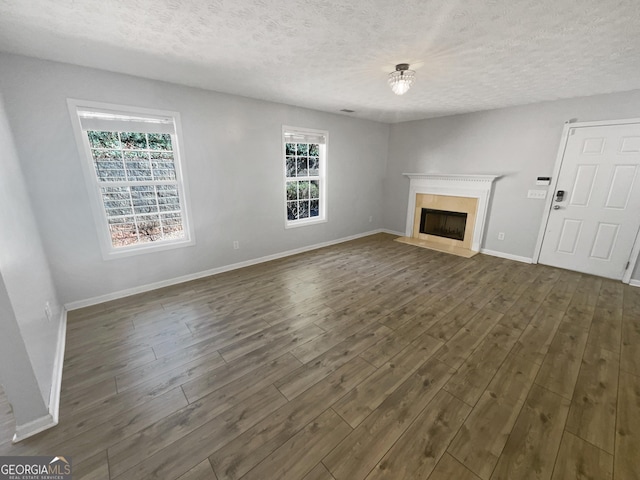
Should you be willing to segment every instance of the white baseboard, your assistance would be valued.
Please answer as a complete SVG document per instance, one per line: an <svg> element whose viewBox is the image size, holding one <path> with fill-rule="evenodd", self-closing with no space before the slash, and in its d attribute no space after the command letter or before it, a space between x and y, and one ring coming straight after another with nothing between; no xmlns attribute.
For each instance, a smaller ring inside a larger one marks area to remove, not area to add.
<svg viewBox="0 0 640 480"><path fill-rule="evenodd" d="M395 234L397 233L383 229L376 229L376 230L324 242L257 258L190 274L166 280L119 291L82 300L71 302L64 305L65 309L69 311L78 309L126 297L141 293L198 279L270 261L345 242L379 233L388 233Z"/></svg>
<svg viewBox="0 0 640 480"><path fill-rule="evenodd" d="M640 280L632 279L629 281L629 285L631 286L640 287Z"/></svg>
<svg viewBox="0 0 640 480"><path fill-rule="evenodd" d="M12 442L16 443L57 425L57 420L54 420L50 413L46 414L46 415L22 425L16 425L16 432L13 437Z"/></svg>
<svg viewBox="0 0 640 480"><path fill-rule="evenodd" d="M533 263L533 259L529 257L520 256L502 252L485 249L481 247L480 253L516 261L531 264Z"/></svg>
<svg viewBox="0 0 640 480"><path fill-rule="evenodd" d="M67 311L63 309L60 317L56 351L54 362L50 395L48 410L48 414L22 425L16 425L16 431L12 440L14 444L57 425L59 421L59 410L64 357L66 342Z"/></svg>
<svg viewBox="0 0 640 480"><path fill-rule="evenodd" d="M54 362L52 382L49 405L49 412L56 423L57 424L59 416L59 410L63 369L64 357L66 345L67 313L66 309L63 308L60 320L58 335L56 355Z"/></svg>
<svg viewBox="0 0 640 480"><path fill-rule="evenodd" d="M401 236L405 236L405 233L403 232L399 232L387 229L380 229L380 232L383 233L387 233L393 235Z"/></svg>

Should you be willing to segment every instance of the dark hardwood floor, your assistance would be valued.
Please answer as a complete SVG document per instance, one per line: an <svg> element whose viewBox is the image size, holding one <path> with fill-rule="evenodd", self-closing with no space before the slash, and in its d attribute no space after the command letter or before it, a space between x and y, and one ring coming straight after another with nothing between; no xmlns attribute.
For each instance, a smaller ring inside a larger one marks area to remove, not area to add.
<svg viewBox="0 0 640 480"><path fill-rule="evenodd" d="M381 234L69 313L59 426L13 446L9 441L14 429L6 400L0 394L0 455L63 455L72 459L75 479L213 479L224 480L275 479L335 480L598 479L629 480L640 479L640 290L617 282L539 265L529 265L483 255L467 259L393 242L391 235Z"/></svg>

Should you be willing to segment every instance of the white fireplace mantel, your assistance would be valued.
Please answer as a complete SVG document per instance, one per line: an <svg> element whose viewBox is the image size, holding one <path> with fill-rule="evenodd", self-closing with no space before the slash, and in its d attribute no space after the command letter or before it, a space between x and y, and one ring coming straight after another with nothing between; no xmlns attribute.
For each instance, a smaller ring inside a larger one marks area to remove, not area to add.
<svg viewBox="0 0 640 480"><path fill-rule="evenodd" d="M483 238L489 203L492 191L492 183L502 175L439 174L421 173L404 173L403 175L409 177L410 182L406 229L406 236L411 238L413 230L414 214L416 206L416 194L424 194L445 195L474 198L478 199L478 207L471 249L476 252L480 250Z"/></svg>

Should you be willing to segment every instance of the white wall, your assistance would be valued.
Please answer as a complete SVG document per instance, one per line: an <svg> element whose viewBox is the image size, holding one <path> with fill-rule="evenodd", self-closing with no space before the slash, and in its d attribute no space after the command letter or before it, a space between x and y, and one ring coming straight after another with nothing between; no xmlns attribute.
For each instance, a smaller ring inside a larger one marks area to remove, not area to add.
<svg viewBox="0 0 640 480"><path fill-rule="evenodd" d="M27 424L48 414L47 404L43 398L17 322L2 275L0 273L0 330L2 334L0 338L0 381L7 396L12 405L15 421L18 426Z"/></svg>
<svg viewBox="0 0 640 480"><path fill-rule="evenodd" d="M382 227L382 191L387 159L389 125L335 115L64 64L0 53L0 88L7 100L7 111L22 164L56 286L64 303L81 300L360 233ZM186 176L189 185L196 242L195 246L106 261L102 259L80 163L87 160L79 156L66 103L67 98L73 98L176 111L181 113ZM284 226L281 144L281 128L283 124L329 131L328 170L328 223L286 230ZM232 248L233 240L241 242L239 251Z"/></svg>
<svg viewBox="0 0 640 480"><path fill-rule="evenodd" d="M409 181L402 173L458 173L479 174L488 173L504 175L496 182L485 233L484 248L524 257L532 257L543 214L544 200L526 199L527 189L545 189L534 184L537 176L552 176L564 122L568 120L589 121L634 118L640 117L640 90L630 92L571 99L448 117L402 123L391 126L383 218L385 228L404 232L409 186ZM503 241L497 240L498 231L506 233ZM640 265L633 277L640 280Z"/></svg>
<svg viewBox="0 0 640 480"><path fill-rule="evenodd" d="M5 112L3 100L0 95L0 264L2 307L2 326L3 354L0 374L7 383L5 389L15 407L18 426L27 420L31 421L43 414L42 405L49 406L61 317L61 310L41 241L37 223L31 208L31 204ZM45 314L44 306L46 301L50 302L53 318L49 321ZM32 385L37 385L39 399L33 398ZM16 383L15 377L22 378L23 386ZM12 352L9 356L12 360L6 360L7 351ZM23 352L28 353L28 358L23 357ZM19 391L14 390L18 384Z"/></svg>

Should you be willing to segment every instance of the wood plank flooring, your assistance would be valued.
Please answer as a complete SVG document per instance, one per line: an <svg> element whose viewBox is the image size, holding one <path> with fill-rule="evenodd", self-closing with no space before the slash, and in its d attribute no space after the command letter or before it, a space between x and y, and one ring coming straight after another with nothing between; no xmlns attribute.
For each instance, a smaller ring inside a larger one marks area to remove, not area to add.
<svg viewBox="0 0 640 480"><path fill-rule="evenodd" d="M251 480L256 479L361 480L640 479L640 289L613 281L539 265L529 265L483 255L468 259L394 242L391 235L381 234L72 312L69 316L59 426L16 445L9 443L14 427L7 399L0 392L0 455L63 455L72 459L75 479Z"/></svg>

